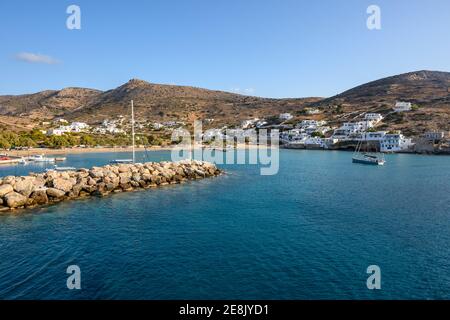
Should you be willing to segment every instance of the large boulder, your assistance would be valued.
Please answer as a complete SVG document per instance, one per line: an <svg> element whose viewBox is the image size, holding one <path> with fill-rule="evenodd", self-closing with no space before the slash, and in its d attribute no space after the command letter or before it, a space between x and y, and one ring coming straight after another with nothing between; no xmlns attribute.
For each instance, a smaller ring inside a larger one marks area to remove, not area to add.
<svg viewBox="0 0 450 320"><path fill-rule="evenodd" d="M131 180L131 173L129 172L123 172L125 173L120 173L119 176L120 180L120 184L128 184Z"/></svg>
<svg viewBox="0 0 450 320"><path fill-rule="evenodd" d="M118 168L118 172L121 173L126 173L132 171L129 169L131 169L129 165L119 165Z"/></svg>
<svg viewBox="0 0 450 320"><path fill-rule="evenodd" d="M58 199L63 197L65 196L65 192L59 189L53 188L48 188L46 191L46 192L49 197Z"/></svg>
<svg viewBox="0 0 450 320"><path fill-rule="evenodd" d="M89 173L90 176L95 179L102 178L104 177L104 172L102 168L94 167Z"/></svg>
<svg viewBox="0 0 450 320"><path fill-rule="evenodd" d="M72 188L74 184L72 180L68 179L58 178L53 180L53 187L59 190L65 191L63 192L65 193L71 191Z"/></svg>
<svg viewBox="0 0 450 320"><path fill-rule="evenodd" d="M12 185L8 184L2 184L4 185L0 185L0 197L2 197L14 191L14 187L13 189Z"/></svg>
<svg viewBox="0 0 450 320"><path fill-rule="evenodd" d="M34 182L33 184L34 178L29 177L31 178L27 178L20 180L18 180L14 186L14 190L19 193L28 198L32 193L34 191L35 187Z"/></svg>
<svg viewBox="0 0 450 320"><path fill-rule="evenodd" d="M97 184L96 180L91 177L88 177L87 180L87 185L91 186L95 186Z"/></svg>
<svg viewBox="0 0 450 320"><path fill-rule="evenodd" d="M4 198L8 207L13 208L17 208L23 206L27 203L28 198L16 192L11 192L7 194L6 194Z"/></svg>
<svg viewBox="0 0 450 320"><path fill-rule="evenodd" d="M38 204L39 205L43 205L48 203L48 199L47 192L45 189L38 189L40 190L35 190L31 195L31 199L33 199L34 203Z"/></svg>
<svg viewBox="0 0 450 320"><path fill-rule="evenodd" d="M9 184L13 186L15 185L16 181L16 177L14 176L8 176L4 178L3 179L2 184Z"/></svg>

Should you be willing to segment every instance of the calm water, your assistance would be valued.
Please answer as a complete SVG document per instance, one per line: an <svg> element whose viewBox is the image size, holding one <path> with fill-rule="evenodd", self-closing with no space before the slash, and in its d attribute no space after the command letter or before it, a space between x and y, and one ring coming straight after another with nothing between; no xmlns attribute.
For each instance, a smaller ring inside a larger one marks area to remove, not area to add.
<svg viewBox="0 0 450 320"><path fill-rule="evenodd" d="M280 173L275 176L260 176L258 166L223 166L229 173L222 177L146 191L116 195L105 198L69 202L19 215L0 215L0 298L5 299L364 299L444 299L450 299L450 157L390 155L386 167L374 167L351 164L351 153L284 150L281 154ZM111 159L128 157L124 155L87 154L70 156L65 165L87 167L106 164ZM366 289L366 268L373 264L380 265L382 272L382 290L375 292ZM79 265L82 273L82 291L69 291L66 287L66 267L73 264ZM30 170L39 171L44 167L0 167L0 175L23 174ZM150 157L154 162L169 158L169 152L152 152Z"/></svg>

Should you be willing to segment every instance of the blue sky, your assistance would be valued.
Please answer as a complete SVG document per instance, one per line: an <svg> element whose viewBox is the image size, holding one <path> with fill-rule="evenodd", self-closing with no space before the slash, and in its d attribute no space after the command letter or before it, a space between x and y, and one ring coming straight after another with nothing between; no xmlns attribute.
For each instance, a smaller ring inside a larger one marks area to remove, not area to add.
<svg viewBox="0 0 450 320"><path fill-rule="evenodd" d="M343 1L329 0L304 1L300 0L120 0L23 1L0 1L0 94L18 94L74 86L107 90L118 86L132 78L139 78L155 83L179 84L272 97L330 96L360 84L386 76L423 69L450 71L450 0L347 0ZM367 6L375 4L381 8L382 30L371 31L366 28ZM71 3L81 7L81 30L67 30L66 25L66 9ZM25 54L35 54L44 61L32 62Z"/></svg>

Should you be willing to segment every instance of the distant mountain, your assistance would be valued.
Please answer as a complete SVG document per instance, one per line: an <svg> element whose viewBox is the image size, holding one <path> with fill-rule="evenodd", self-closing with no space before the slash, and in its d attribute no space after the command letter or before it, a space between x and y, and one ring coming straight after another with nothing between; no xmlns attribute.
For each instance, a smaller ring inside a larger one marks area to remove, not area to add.
<svg viewBox="0 0 450 320"><path fill-rule="evenodd" d="M88 122L92 124L121 115L129 115L129 103L132 98L135 102L136 118L142 121L166 121L170 120L187 121L194 119L215 119L214 126L238 124L242 120L256 117L263 118L272 117L284 112L289 112L296 116L295 121L311 117L303 114L304 107L315 107L321 109L322 113L313 117L320 119L326 119L333 125L338 125L343 122L357 120L366 112L379 112L387 116L381 128L388 130L398 129L410 134L418 134L428 130L441 130L450 131L450 73L434 71L417 71L377 80L351 89L333 97L327 98L272 99L240 95L233 93L183 86L154 84L138 79L133 79L115 89L104 91L81 88L68 88L57 91L45 91L33 94L14 96L0 96L0 123L4 124L19 118L23 127L29 127L43 120L57 117ZM408 101L417 105L417 110L399 115L391 112L396 101Z"/></svg>
<svg viewBox="0 0 450 320"><path fill-rule="evenodd" d="M319 105L334 104L362 104L379 105L384 103L391 105L399 100L404 101L408 101L413 103L431 105L429 104L440 103L444 100L448 102L450 95L450 73L446 72L432 71L418 71L385 78L362 85L349 90L330 98L322 100Z"/></svg>
<svg viewBox="0 0 450 320"><path fill-rule="evenodd" d="M52 90L44 91L38 93L15 96L0 96L0 114L5 115L11 115L15 116L20 115L29 116L37 112L38 113L43 112L45 116L49 116L67 113L87 105L101 93L101 91L91 89L77 88L67 88L59 91Z"/></svg>
<svg viewBox="0 0 450 320"><path fill-rule="evenodd" d="M58 91L45 91L35 94L15 96L0 96L0 115L16 117L20 116L38 120L59 117L63 117L69 120L78 120L93 123L122 114L128 116L130 100L134 100L137 119L153 121L178 120L184 121L193 117L200 119L213 118L216 124L223 124L238 123L242 120L252 117L260 117L299 110L307 104L321 100L318 98L292 99L270 99L241 95L227 92L210 90L185 86L153 84L139 79L133 79L118 88L104 92L96 90L76 88L69 88Z"/></svg>

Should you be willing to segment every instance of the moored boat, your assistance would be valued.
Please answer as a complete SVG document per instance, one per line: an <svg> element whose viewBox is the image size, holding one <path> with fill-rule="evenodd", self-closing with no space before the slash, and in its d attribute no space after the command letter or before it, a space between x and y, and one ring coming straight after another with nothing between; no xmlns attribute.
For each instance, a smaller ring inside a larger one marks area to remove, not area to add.
<svg viewBox="0 0 450 320"><path fill-rule="evenodd" d="M58 172L67 171L74 171L78 170L74 167L60 167L56 165L52 168L54 169L46 169L46 172L51 171L60 171Z"/></svg>
<svg viewBox="0 0 450 320"><path fill-rule="evenodd" d="M360 154L362 155L355 155L352 160L354 164L355 163L372 165L383 165L386 163L385 162L384 158L381 158L376 155L364 154Z"/></svg>
<svg viewBox="0 0 450 320"><path fill-rule="evenodd" d="M20 162L21 160L21 158L9 157L10 156L1 155L0 158L0 165L3 164L15 164Z"/></svg>
<svg viewBox="0 0 450 320"><path fill-rule="evenodd" d="M384 165L386 161L385 162L384 154L382 153L377 153L363 152L361 151L362 143L362 139L358 144L352 159L352 162L355 163L369 165L375 165L380 166Z"/></svg>
<svg viewBox="0 0 450 320"><path fill-rule="evenodd" d="M111 164L132 164L134 161L131 159L118 159L110 161Z"/></svg>
<svg viewBox="0 0 450 320"><path fill-rule="evenodd" d="M43 155L34 155L26 158L27 161L34 162L55 162L55 158L52 158L46 157Z"/></svg>

